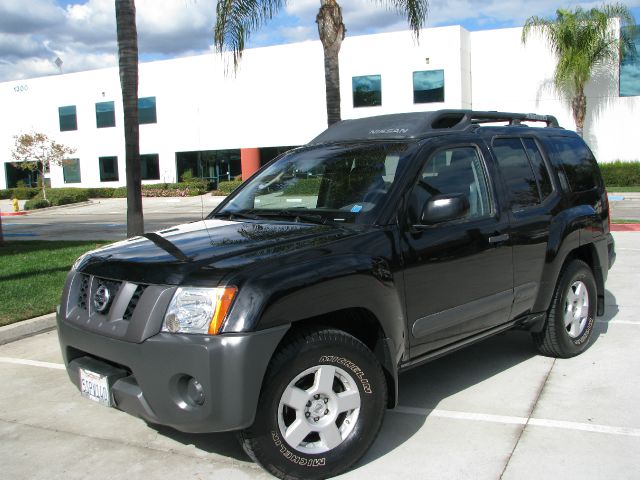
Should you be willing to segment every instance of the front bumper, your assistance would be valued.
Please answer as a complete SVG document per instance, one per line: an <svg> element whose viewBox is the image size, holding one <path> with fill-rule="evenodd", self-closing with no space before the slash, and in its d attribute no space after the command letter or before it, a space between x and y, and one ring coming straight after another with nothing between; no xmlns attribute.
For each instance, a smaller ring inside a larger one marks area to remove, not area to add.
<svg viewBox="0 0 640 480"><path fill-rule="evenodd" d="M63 321L58 314L57 322L59 338L67 371L72 382L79 388L79 369L101 370L112 375L112 393L116 408L155 424L167 425L181 431L194 433L219 432L246 428L253 423L263 378L271 356L288 329L288 325L255 332L213 336L160 333L140 343L127 342L87 331ZM189 378L195 378L202 386L205 401L199 405L190 400L188 390L185 386Z"/></svg>

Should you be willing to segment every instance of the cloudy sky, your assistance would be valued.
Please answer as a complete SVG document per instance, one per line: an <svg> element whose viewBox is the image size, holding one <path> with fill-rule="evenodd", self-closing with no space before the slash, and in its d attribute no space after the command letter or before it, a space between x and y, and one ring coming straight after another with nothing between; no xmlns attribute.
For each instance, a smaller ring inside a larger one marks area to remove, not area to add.
<svg viewBox="0 0 640 480"><path fill-rule="evenodd" d="M0 81L16 80L59 73L54 61L59 57L63 61L62 69L65 73L116 65L116 44L114 0L0 0ZM214 0L136 0L140 56L141 62L196 54L211 50L215 4ZM561 0L432 0L426 26L461 25L470 30L521 26L527 17L533 15L552 16L559 6L599 6L601 2ZM317 39L315 16L319 6L319 0L289 0L280 15L269 24L252 36L249 46L261 46ZM381 7L379 0L340 0L348 36L406 29L406 20ZM640 0L625 0L625 4L631 9L640 24Z"/></svg>

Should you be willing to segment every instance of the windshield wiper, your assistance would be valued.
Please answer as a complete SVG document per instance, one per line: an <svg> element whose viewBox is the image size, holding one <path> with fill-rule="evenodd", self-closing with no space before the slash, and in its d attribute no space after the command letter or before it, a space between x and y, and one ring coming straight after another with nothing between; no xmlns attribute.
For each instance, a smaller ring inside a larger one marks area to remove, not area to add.
<svg viewBox="0 0 640 480"><path fill-rule="evenodd" d="M259 220L259 216L255 215L251 213L243 212L218 212L212 215L213 219L217 217L227 218L230 220L234 220L235 218L244 219Z"/></svg>
<svg viewBox="0 0 640 480"><path fill-rule="evenodd" d="M259 216L270 217L274 217L293 218L295 222L303 221L308 223L321 224L323 225L331 221L327 217L317 214L307 213L286 209L274 211L264 210L266 211L258 210L252 210L252 213Z"/></svg>

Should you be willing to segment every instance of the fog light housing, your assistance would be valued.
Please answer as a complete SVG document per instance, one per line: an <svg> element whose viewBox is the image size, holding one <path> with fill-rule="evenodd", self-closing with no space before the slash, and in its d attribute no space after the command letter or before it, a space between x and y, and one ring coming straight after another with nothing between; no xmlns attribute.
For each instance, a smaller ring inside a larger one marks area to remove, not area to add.
<svg viewBox="0 0 640 480"><path fill-rule="evenodd" d="M204 389L201 383L196 380L195 378L191 377L187 384L186 394L190 401L199 406L203 405L205 401L205 396Z"/></svg>

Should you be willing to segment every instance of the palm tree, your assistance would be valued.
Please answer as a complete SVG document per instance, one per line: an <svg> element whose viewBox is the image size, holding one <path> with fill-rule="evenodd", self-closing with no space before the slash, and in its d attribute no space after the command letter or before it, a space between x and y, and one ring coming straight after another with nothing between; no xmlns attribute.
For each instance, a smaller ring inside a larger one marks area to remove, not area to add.
<svg viewBox="0 0 640 480"><path fill-rule="evenodd" d="M226 47L232 51L234 67L238 66L246 42L251 34L273 18L286 3L286 0L217 0L216 12L217 16L214 32L214 41L217 51L222 52ZM320 8L316 18L319 35L324 51L326 96L328 125L341 120L340 107L339 66L338 56L346 30L343 20L341 8L336 0L320 0ZM410 27L417 39L426 17L428 9L428 0L376 0L375 3L381 3L391 9L406 16Z"/></svg>
<svg viewBox="0 0 640 480"><path fill-rule="evenodd" d="M123 100L126 165L127 205L127 237L144 234L144 227L142 204L141 176L139 140L138 97L138 55L137 34L135 14L136 12L134 0L115 0L116 19L120 77Z"/></svg>
<svg viewBox="0 0 640 480"><path fill-rule="evenodd" d="M531 33L536 32L544 35L549 47L558 58L554 73L554 85L560 94L566 94L570 99L577 132L582 137L587 107L587 101L584 90L594 71L598 67L614 63L622 54L635 52L632 37L635 21L627 6L617 3L587 10L578 7L573 10L557 9L555 19L548 19L534 16L527 19L522 32L522 43L525 45ZM620 22L620 26L629 28L622 29L620 34L613 28L616 17Z"/></svg>

